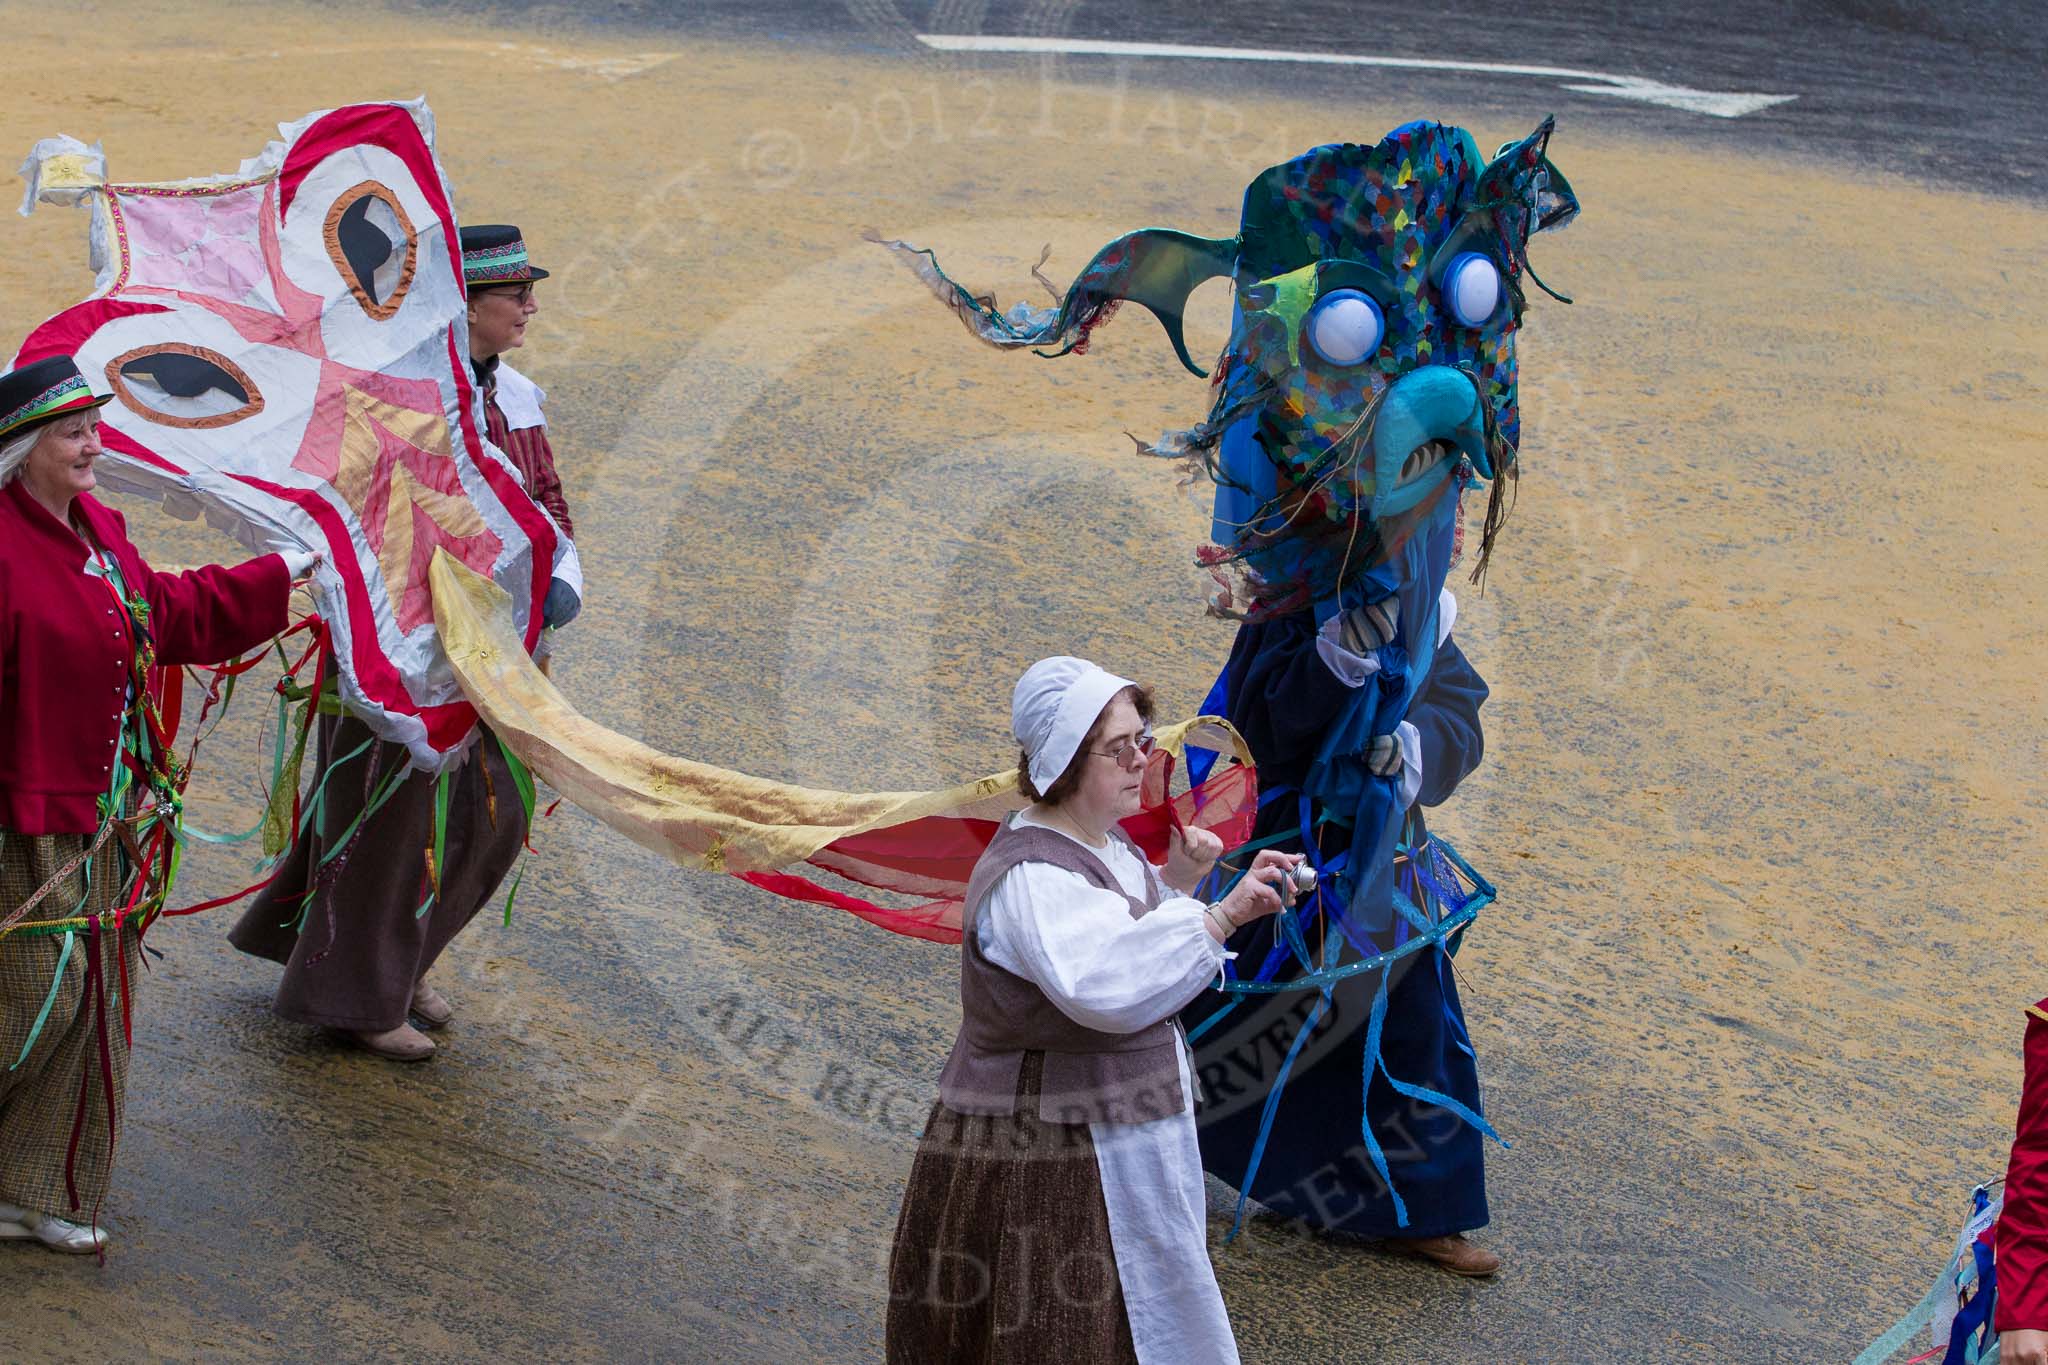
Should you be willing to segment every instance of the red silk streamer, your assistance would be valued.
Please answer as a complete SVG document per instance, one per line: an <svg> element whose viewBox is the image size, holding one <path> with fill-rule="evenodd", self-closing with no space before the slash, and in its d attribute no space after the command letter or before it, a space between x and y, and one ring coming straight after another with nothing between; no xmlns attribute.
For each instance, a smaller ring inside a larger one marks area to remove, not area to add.
<svg viewBox="0 0 2048 1365"><path fill-rule="evenodd" d="M128 902L114 919L114 928L118 945L119 932L138 903L149 880L150 870L161 861L167 864L169 855L168 843L169 837L166 827L160 822L151 835L151 849L144 856L133 877L133 884ZM124 955L117 948L117 964L119 968L124 1041L132 1048L132 1013L130 1007L129 984ZM138 926L138 944L144 930Z"/></svg>
<svg viewBox="0 0 2048 1365"><path fill-rule="evenodd" d="M173 909L167 909L160 912L162 917L174 917L190 915L236 902L268 886L274 878L274 872L271 877L266 877L255 884L233 893L189 906Z"/></svg>
<svg viewBox="0 0 2048 1365"><path fill-rule="evenodd" d="M106 945L105 929L96 922L89 929L89 937L94 940L94 957L98 959L97 990L94 1000L97 1040L101 1063L103 1092L107 1102L110 1127L110 1150L116 1113L116 1103L111 1072L111 1054L107 1026L107 991L108 981L103 958Z"/></svg>
<svg viewBox="0 0 2048 1365"><path fill-rule="evenodd" d="M931 816L838 839L807 860L814 866L861 885L924 898L909 908L894 908L821 885L807 877L787 872L755 872L736 874L744 881L786 898L843 910L893 933L933 942L958 943L962 936L963 899L972 870L998 829L996 821L948 816ZM1121 824L1150 860L1163 860L1169 851L1170 831L1190 824L1216 832L1228 850L1250 838L1257 811L1255 770L1240 764L1223 764L1200 786L1167 800L1165 792L1172 765L1156 762L1147 782L1147 806Z"/></svg>
<svg viewBox="0 0 2048 1365"><path fill-rule="evenodd" d="M88 946L84 1005L93 1010L103 1092L108 1114L108 1160L110 1165L117 1138L118 1106L114 1091L105 995L106 980L100 954L103 943L98 919L92 919L87 928ZM76 1162L92 1088L91 1077L83 1077L67 1149L65 1176L70 1212L78 1211L81 1203L76 1188ZM96 1229L100 1203L97 1198L90 1215L90 1226ZM100 1263L104 1264L104 1246L98 1248ZM120 945L117 931L115 943L118 954Z"/></svg>
<svg viewBox="0 0 2048 1365"><path fill-rule="evenodd" d="M312 644L287 676L295 676L298 669L304 665L308 656L316 659L313 682L301 728L301 733L295 744L302 745L309 734L315 717L319 710L329 655L328 644L329 632L319 617L308 618L312 623L314 639ZM302 794L295 784L292 804L291 829L295 839L300 828ZM281 691L285 682L281 678L277 686ZM284 743L281 734L278 743Z"/></svg>
<svg viewBox="0 0 2048 1365"><path fill-rule="evenodd" d="M535 810L538 817L542 819L552 818L559 807L563 798L558 797L543 810ZM538 850L533 846L532 839L533 820L529 820L527 831L523 838L523 846L526 852L538 856Z"/></svg>
<svg viewBox="0 0 2048 1365"><path fill-rule="evenodd" d="M75 1108L73 1125L68 1139L65 1169L66 1188L69 1199L68 1211L76 1212L81 1207L75 1181L75 1166L78 1148L82 1138L91 1087L89 1071L81 1080L81 1087ZM89 923L87 931L88 945L83 1007L90 1009L98 972L97 947L97 920Z"/></svg>
<svg viewBox="0 0 2048 1365"><path fill-rule="evenodd" d="M99 1054L103 1094L106 1103L109 1128L107 1162L110 1171L117 1142L118 1105L114 1089L106 1004L106 973L102 962L99 974L95 1029ZM90 1226L96 1229L101 1200L97 1197L92 1210ZM117 924L114 936L115 949L118 962L121 952L120 932ZM104 1265L104 1244L96 1248L99 1264ZM103 950L106 941L101 937L98 947Z"/></svg>
<svg viewBox="0 0 2048 1365"><path fill-rule="evenodd" d="M787 899L825 905L844 910L893 933L940 943L961 942L960 901L956 899L934 901L908 910L895 910L819 885L803 877L790 874L753 872L737 874L741 879Z"/></svg>
<svg viewBox="0 0 2048 1365"><path fill-rule="evenodd" d="M184 673L178 667L159 667L152 670L151 689L156 701L156 707L166 744L173 745L182 719Z"/></svg>

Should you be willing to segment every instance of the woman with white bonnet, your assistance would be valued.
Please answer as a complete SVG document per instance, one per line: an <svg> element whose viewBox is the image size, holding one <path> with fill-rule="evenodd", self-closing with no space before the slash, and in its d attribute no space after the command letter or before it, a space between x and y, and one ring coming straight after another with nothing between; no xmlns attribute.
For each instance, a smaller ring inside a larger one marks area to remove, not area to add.
<svg viewBox="0 0 2048 1365"><path fill-rule="evenodd" d="M93 1252L105 1245L95 1212L108 1186L128 1064L129 993L142 981L137 914L126 912L136 868L126 821L163 761L151 752L141 708L154 667L222 661L255 647L287 628L289 583L316 561L305 551L173 574L153 571L128 539L122 515L92 498L101 451L97 410L109 397L95 395L70 357L59 354L0 375L0 926L0 1145L0 1240L32 1241L62 1252Z"/></svg>
<svg viewBox="0 0 2048 1365"><path fill-rule="evenodd" d="M1225 850L1209 831L1176 831L1166 866L1153 867L1118 824L1138 811L1151 742L1149 692L1082 659L1060 656L1035 663L1015 687L1012 712L1021 790L1034 804L1004 820L971 877L964 904L960 1029L915 1160L891 1254L887 1357L892 1362L1139 1362L1143 1365L1202 1365L1239 1359L1206 1249L1206 1213L1188 1049L1174 1015L1222 970L1225 940L1237 926L1278 910L1294 856L1262 851L1228 896L1210 905L1190 896Z"/></svg>

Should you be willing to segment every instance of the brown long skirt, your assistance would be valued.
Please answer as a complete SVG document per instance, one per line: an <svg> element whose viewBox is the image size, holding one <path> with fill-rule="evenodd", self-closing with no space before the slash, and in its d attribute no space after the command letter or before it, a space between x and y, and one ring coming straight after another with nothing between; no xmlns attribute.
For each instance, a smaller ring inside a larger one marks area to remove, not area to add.
<svg viewBox="0 0 2048 1365"><path fill-rule="evenodd" d="M0 939L0 1202L83 1221L92 1216L109 1187L129 1060L122 1020L122 959L131 991L140 978L139 936L130 928L116 931L73 931L67 957L64 933L13 933ZM91 835L0 835L0 920L13 912L91 843ZM41 923L103 913L118 907L125 860L118 840L109 839L87 869L80 869L30 911L24 923ZM81 1094L87 1099L75 1158L70 1160L77 1200L67 1186L66 1170ZM90 963L106 990L86 991ZM34 1027L47 1001L50 1008L38 1034Z"/></svg>
<svg viewBox="0 0 2048 1365"><path fill-rule="evenodd" d="M890 1365L949 1365L971 1361L995 1365L1134 1365L1136 1356L1116 1266L1096 1155L1088 1126L1047 1123L1037 1117L1042 1053L1026 1055L1013 1116L968 1116L934 1103L913 1167L892 1248L886 1350Z"/></svg>
<svg viewBox="0 0 2048 1365"><path fill-rule="evenodd" d="M416 986L448 944L488 902L516 860L526 835L526 819L511 772L495 739L486 730L452 780L439 892L424 916L416 913L428 897L427 856L434 840L436 775L407 775L331 861L321 862L390 776L408 762L404 746L379 740L340 766L328 784L321 818L302 832L272 883L254 899L228 936L236 949L286 965L273 1010L288 1021L355 1031L384 1031L404 1023ZM318 783L332 764L372 738L368 727L352 716L325 717L318 726Z"/></svg>

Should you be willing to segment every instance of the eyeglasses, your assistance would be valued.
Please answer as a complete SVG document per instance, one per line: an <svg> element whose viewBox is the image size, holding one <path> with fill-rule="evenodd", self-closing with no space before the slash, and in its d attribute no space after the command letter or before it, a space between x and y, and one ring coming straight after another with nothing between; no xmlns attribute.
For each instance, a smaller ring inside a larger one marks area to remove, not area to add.
<svg viewBox="0 0 2048 1365"><path fill-rule="evenodd" d="M1143 766L1157 747L1155 738L1148 729L1133 739L1124 741L1114 748L1105 750L1087 750L1092 754L1111 758L1121 767Z"/></svg>
<svg viewBox="0 0 2048 1365"><path fill-rule="evenodd" d="M479 291L492 296L501 297L513 300L522 305L531 301L534 296L534 283L528 282L517 287L491 288Z"/></svg>

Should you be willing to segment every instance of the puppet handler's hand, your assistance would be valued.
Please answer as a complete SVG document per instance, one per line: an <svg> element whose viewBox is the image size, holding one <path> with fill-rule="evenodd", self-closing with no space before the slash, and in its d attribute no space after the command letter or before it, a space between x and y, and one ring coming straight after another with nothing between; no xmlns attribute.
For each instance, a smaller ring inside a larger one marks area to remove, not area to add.
<svg viewBox="0 0 2048 1365"><path fill-rule="evenodd" d="M1224 851L1221 837L1209 830L1187 826L1172 829L1169 833L1169 854L1162 876L1169 886L1185 894L1191 894L1213 868Z"/></svg>
<svg viewBox="0 0 2048 1365"><path fill-rule="evenodd" d="M290 579L295 582L305 579L324 559L324 555L317 550L297 549L280 553Z"/></svg>
<svg viewBox="0 0 2048 1365"><path fill-rule="evenodd" d="M1279 912L1288 902L1281 888L1287 884L1289 871L1303 860L1301 856L1268 849L1260 852L1244 876L1224 899L1208 908L1206 915L1211 936L1221 941L1226 940L1232 932L1255 919Z"/></svg>
<svg viewBox="0 0 2048 1365"><path fill-rule="evenodd" d="M571 623L580 612L581 600L574 588L562 578L553 578L543 604L543 621L550 628L561 628Z"/></svg>
<svg viewBox="0 0 2048 1365"><path fill-rule="evenodd" d="M2048 1331L2023 1330L2001 1334L2000 1340L1999 1365L2048 1365Z"/></svg>

